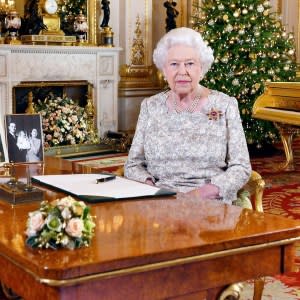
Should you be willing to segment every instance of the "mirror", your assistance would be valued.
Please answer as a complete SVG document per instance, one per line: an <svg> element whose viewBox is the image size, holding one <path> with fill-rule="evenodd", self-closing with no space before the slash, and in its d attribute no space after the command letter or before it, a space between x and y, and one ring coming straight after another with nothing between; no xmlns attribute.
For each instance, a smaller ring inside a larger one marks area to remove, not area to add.
<svg viewBox="0 0 300 300"><path fill-rule="evenodd" d="M87 11L87 19L89 28L88 35L88 40L89 44L93 45L97 45L97 25L96 18L97 0L85 0L86 2L85 7L86 5ZM15 3L16 8L22 18L24 15L24 8L26 1L27 0L16 0ZM58 1L59 3L63 1Z"/></svg>

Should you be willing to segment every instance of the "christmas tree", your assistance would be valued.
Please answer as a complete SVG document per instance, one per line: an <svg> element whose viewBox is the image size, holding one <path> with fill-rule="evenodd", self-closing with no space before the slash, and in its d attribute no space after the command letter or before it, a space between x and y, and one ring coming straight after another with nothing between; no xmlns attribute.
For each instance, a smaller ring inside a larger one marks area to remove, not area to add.
<svg viewBox="0 0 300 300"><path fill-rule="evenodd" d="M258 148L265 144L273 143L278 137L278 133L272 122L265 121L252 118L252 108L256 98L264 92L264 82L285 81L295 81L296 75L295 43L293 34L287 34L279 18L275 13L271 13L271 5L269 0L203 0L201 7L195 2L192 20L194 29L198 30L214 51L215 61L202 83L209 88L218 90L237 98L248 145L254 145Z"/></svg>
<svg viewBox="0 0 300 300"><path fill-rule="evenodd" d="M73 29L75 17L81 13L87 16L87 9L86 5L87 1L85 0L64 0L59 2L59 14L61 21L61 27L63 31L64 31L66 35L73 35L74 33L74 27Z"/></svg>

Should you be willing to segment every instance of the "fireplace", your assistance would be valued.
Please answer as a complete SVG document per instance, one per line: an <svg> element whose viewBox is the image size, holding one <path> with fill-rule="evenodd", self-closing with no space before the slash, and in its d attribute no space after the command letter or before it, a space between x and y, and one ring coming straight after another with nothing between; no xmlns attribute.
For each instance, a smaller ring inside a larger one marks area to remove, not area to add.
<svg viewBox="0 0 300 300"><path fill-rule="evenodd" d="M50 95L61 98L65 96L72 99L77 105L81 107L86 107L88 95L90 90L90 94L93 95L93 86L87 81L51 81L47 82L43 81L39 82L23 82L13 87L12 95L13 103L12 111L17 114L21 113L25 113L28 107L29 103L29 94L31 91L33 100L33 104L37 104L38 100L42 101Z"/></svg>
<svg viewBox="0 0 300 300"><path fill-rule="evenodd" d="M39 85L44 82L48 84L52 82L58 85L67 82L84 82L93 85L93 100L96 112L96 126L98 129L98 134L103 137L107 131L111 130L116 131L118 127L118 84L119 54L120 48L65 46L21 45L0 45L0 95L1 99L0 108L0 115L4 121L4 114L17 112L18 108L14 103L15 92L17 88L25 84L34 85Z"/></svg>

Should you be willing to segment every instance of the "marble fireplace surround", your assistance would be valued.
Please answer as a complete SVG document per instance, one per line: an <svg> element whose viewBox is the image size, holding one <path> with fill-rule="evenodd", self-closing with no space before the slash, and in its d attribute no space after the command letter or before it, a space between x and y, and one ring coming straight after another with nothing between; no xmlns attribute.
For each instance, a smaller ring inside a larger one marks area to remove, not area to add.
<svg viewBox="0 0 300 300"><path fill-rule="evenodd" d="M103 47L71 46L54 46L32 45L0 45L0 115L3 121L5 116L3 115L13 113L13 88L23 82L59 81L86 80L94 86L93 95L96 114L96 125L101 137L109 130L118 130L118 107L119 55L121 48L116 47L110 48Z"/></svg>

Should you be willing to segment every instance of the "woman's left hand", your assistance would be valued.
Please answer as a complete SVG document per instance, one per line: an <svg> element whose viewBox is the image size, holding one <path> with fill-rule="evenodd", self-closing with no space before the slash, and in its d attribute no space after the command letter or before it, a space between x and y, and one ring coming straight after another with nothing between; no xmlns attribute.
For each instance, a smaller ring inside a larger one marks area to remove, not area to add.
<svg viewBox="0 0 300 300"><path fill-rule="evenodd" d="M204 184L204 185L196 189L189 192L187 193L189 194L201 197L201 199L217 199L220 197L219 194L219 187L213 184Z"/></svg>

